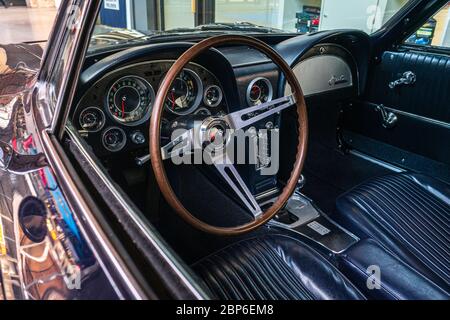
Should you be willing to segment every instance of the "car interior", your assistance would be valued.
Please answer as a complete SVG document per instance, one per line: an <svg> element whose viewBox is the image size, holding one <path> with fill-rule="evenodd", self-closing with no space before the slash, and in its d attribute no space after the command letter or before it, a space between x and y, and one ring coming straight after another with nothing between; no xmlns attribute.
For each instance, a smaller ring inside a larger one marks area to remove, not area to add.
<svg viewBox="0 0 450 320"><path fill-rule="evenodd" d="M117 194L153 228L189 270L197 283L213 299L448 299L450 292L450 58L449 50L425 48L406 43L407 38L443 6L441 2L431 7L399 11L400 18L392 20L374 36L355 30L330 30L301 35L281 34L221 35L213 38L210 33L161 38L145 44L133 43L99 52L88 52L77 84L74 103L70 108L63 145L80 177L91 186L89 191L105 200L97 205L114 210L114 198ZM239 164L233 167L207 164L174 163L170 161L173 133L178 128L192 129L196 122L218 131L232 124L255 133L262 149L255 164ZM275 174L262 174L270 165L271 138L267 130L279 132L279 165ZM112 215L108 218L118 228L119 223L127 224L126 218ZM203 47L189 55L184 53L204 43ZM161 114L154 118L155 109L157 105ZM381 283L373 276L381 274ZM182 70L174 74L173 66Z"/></svg>

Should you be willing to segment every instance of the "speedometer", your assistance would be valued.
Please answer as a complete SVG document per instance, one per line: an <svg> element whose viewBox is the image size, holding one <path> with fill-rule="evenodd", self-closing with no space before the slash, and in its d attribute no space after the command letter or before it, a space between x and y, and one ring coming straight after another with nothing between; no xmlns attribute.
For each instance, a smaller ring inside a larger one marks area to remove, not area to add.
<svg viewBox="0 0 450 320"><path fill-rule="evenodd" d="M166 109L178 115L185 115L190 113L196 109L201 102L203 93L203 85L199 76L193 71L185 68L174 81L171 88L168 93L165 104Z"/></svg>
<svg viewBox="0 0 450 320"><path fill-rule="evenodd" d="M153 88L147 81L142 78L135 76L126 76L116 81L111 87L108 93L107 100L107 108L111 116L118 122L127 125L132 125L139 124L149 119L151 112L151 108L155 95Z"/></svg>

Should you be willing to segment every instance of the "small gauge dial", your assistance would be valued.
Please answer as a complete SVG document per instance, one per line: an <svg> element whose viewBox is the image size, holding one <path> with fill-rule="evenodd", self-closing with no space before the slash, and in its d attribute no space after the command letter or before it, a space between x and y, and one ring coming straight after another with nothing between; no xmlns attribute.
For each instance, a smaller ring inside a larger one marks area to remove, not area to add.
<svg viewBox="0 0 450 320"><path fill-rule="evenodd" d="M154 91L150 84L145 80L139 77L133 76L127 76L120 79L113 84L108 93L107 101L109 114L118 122L127 125L132 125L139 124L149 119L151 112L151 108L155 95Z"/></svg>
<svg viewBox="0 0 450 320"><path fill-rule="evenodd" d="M125 132L121 129L117 127L111 127L107 129L106 129L104 133L103 132L102 140L103 146L108 150L112 152L116 152L121 150L126 144L126 137Z"/></svg>
<svg viewBox="0 0 450 320"><path fill-rule="evenodd" d="M99 108L93 107L88 107L81 112L79 118L79 123L81 127L82 130L84 130L92 132L96 132L102 129L105 123L105 118L104 114Z"/></svg>
<svg viewBox="0 0 450 320"><path fill-rule="evenodd" d="M209 107L216 107L221 103L223 96L223 95L222 91L220 87L216 85L211 85L206 88L204 94L203 100L205 105Z"/></svg>
<svg viewBox="0 0 450 320"><path fill-rule="evenodd" d="M171 88L168 93L165 104L166 109L178 115L185 115L190 113L198 107L202 98L203 86L200 78L194 71L185 68L174 81Z"/></svg>
<svg viewBox="0 0 450 320"><path fill-rule="evenodd" d="M208 117L206 116L211 116L211 111L206 108L202 107L202 108L197 109L194 114L203 116Z"/></svg>
<svg viewBox="0 0 450 320"><path fill-rule="evenodd" d="M273 89L270 81L266 78L259 77L253 80L249 85L247 91L247 103L251 106L253 106L268 102L272 100L273 93Z"/></svg>

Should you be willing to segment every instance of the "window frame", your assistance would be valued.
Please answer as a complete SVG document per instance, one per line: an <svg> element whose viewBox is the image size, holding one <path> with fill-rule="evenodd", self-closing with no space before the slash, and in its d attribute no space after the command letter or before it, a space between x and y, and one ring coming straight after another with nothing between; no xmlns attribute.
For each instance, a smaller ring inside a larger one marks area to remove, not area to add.
<svg viewBox="0 0 450 320"><path fill-rule="evenodd" d="M438 12L442 10L448 5L450 5L450 2L447 0L440 8L426 18L422 24L417 28L416 28L401 40L401 43L399 44L399 48L404 49L441 54L450 54L450 46L441 46L425 45L406 43L406 41L426 23L429 19L434 17ZM450 28L450 24L449 26L448 28ZM450 8L449 13L450 15Z"/></svg>

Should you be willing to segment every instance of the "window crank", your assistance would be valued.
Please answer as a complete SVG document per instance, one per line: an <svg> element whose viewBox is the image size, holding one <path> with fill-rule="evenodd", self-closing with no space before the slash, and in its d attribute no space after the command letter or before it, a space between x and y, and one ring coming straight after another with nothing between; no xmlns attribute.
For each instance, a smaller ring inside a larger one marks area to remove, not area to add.
<svg viewBox="0 0 450 320"><path fill-rule="evenodd" d="M410 71L405 71L407 72L404 72L401 78L397 80L393 81L389 83L389 88L392 89L402 85L411 85L415 83L417 79L416 75L414 72Z"/></svg>

